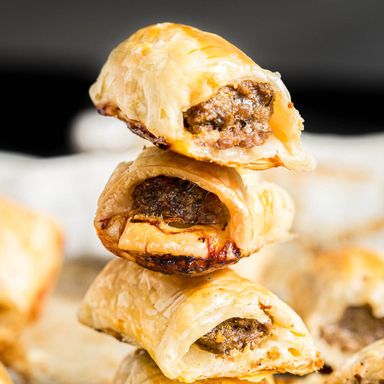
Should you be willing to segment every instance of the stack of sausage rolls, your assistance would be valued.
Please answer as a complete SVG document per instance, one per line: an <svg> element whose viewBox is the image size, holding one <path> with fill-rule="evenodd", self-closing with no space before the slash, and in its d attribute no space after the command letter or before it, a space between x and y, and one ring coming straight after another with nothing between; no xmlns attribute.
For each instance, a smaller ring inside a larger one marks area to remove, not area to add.
<svg viewBox="0 0 384 384"><path fill-rule="evenodd" d="M271 381L273 373L309 374L322 365L308 331L300 317L287 305L265 288L241 277L227 267L256 252L265 245L288 238L294 211L290 197L279 187L260 180L258 171L281 165L291 169L307 169L313 167L313 159L301 149L302 120L278 74L262 69L240 50L219 36L182 25L163 23L141 29L113 50L90 92L94 104L102 114L123 120L131 131L147 139L155 145L144 149L137 159L117 166L100 197L95 220L96 231L104 246L120 258L110 261L88 290L79 312L81 323L145 350L127 358L118 371L114 383L160 383L205 381L215 383L238 383L240 379L254 382Z"/></svg>

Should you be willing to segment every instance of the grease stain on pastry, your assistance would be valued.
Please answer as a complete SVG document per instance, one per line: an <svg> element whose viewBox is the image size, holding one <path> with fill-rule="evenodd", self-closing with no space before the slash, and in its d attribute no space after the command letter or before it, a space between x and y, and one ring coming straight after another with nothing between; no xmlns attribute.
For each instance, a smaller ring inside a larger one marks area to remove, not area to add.
<svg viewBox="0 0 384 384"><path fill-rule="evenodd" d="M136 120L131 119L127 118L117 106L111 103L101 105L97 106L97 110L100 115L111 117L115 117L124 122L127 126L130 131L135 134L144 139L149 141L161 149L165 150L170 148L170 146L167 142L165 138L156 136L148 130L144 124Z"/></svg>
<svg viewBox="0 0 384 384"><path fill-rule="evenodd" d="M136 254L130 251L131 255L135 255L137 263L142 266L153 271L160 272L167 274L175 274L192 275L205 273L226 267L237 262L241 257L240 251L233 242L226 242L222 248L218 250L210 245L209 237L203 241L208 243L208 257L204 259L197 257L181 255L176 256L168 254L156 255L144 254Z"/></svg>

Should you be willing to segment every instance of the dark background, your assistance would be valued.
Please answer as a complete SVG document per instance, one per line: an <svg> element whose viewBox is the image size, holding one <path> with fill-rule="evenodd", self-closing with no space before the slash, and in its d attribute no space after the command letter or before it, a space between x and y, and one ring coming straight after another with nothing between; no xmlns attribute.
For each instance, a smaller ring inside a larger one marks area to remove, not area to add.
<svg viewBox="0 0 384 384"><path fill-rule="evenodd" d="M96 77L101 66L112 48L138 28L155 22L170 21L189 24L221 35L237 45L262 66L281 73L296 105L306 120L306 130L312 132L346 134L359 134L384 130L382 106L384 99L384 0L297 0L189 1L144 1L70 0L60 1L44 0L0 0L0 65L2 120L0 134L0 149L19 151L45 156L71 153L67 132L71 121L78 112L91 106L88 96L88 87Z"/></svg>

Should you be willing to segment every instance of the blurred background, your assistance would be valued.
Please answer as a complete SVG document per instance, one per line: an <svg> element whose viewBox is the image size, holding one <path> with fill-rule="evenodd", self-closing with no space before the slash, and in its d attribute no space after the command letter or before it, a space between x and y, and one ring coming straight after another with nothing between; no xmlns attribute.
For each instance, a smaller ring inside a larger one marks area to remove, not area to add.
<svg viewBox="0 0 384 384"><path fill-rule="evenodd" d="M77 151L70 134L74 125L79 124L79 117L94 121L92 116L83 113L91 107L87 90L113 47L140 27L156 22L169 21L189 24L220 34L241 48L263 67L280 72L306 122L306 132L345 134L345 135L384 131L381 108L384 98L384 26L382 19L384 12L384 2L380 0L322 0L271 1L251 0L234 1L212 0L135 1L69 0L64 1L40 0L2 0L0 7L0 52L1 100L3 121L0 135L0 150L14 151L43 156L63 155Z"/></svg>

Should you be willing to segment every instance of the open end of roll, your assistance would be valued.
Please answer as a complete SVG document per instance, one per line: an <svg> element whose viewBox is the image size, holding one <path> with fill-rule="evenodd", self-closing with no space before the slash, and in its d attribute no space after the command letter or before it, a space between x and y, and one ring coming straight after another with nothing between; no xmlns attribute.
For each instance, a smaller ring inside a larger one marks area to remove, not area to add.
<svg viewBox="0 0 384 384"><path fill-rule="evenodd" d="M227 208L219 199L216 195L203 189L191 181L185 180L176 177L158 176L146 180L135 187L133 193L133 204L131 214L131 221L148 221L159 220L177 228L188 228L195 225L214 225L224 230L229 221L229 212Z"/></svg>
<svg viewBox="0 0 384 384"><path fill-rule="evenodd" d="M230 213L226 205L222 203L216 194L202 188L191 181L172 176L158 175L144 180L133 186L125 193L131 207L122 215L116 215L109 220L99 220L100 229L104 231L109 235L104 236L104 244L115 253L125 252L124 257L129 257L143 267L168 274L204 274L217 269L223 268L238 261L241 256L240 250L229 236Z"/></svg>
<svg viewBox="0 0 384 384"><path fill-rule="evenodd" d="M183 113L184 128L194 136L202 147L208 147L215 150L223 150L237 147L247 149L263 145L273 133L271 128L270 121L274 111L275 93L272 87L269 83L244 80L237 84L223 86L209 99L191 107ZM170 145L165 138L151 133L142 122L128 118L117 106L111 103L97 105L97 109L100 114L107 116L113 116L125 122L130 130L137 135L151 142L161 149L168 149Z"/></svg>
<svg viewBox="0 0 384 384"><path fill-rule="evenodd" d="M215 354L224 355L229 355L234 350L242 351L247 347L252 350L258 347L268 335L272 326L271 318L267 323L262 323L254 319L250 319L235 317L227 320L219 324L208 333L203 336L196 341L196 344L202 349Z"/></svg>
<svg viewBox="0 0 384 384"><path fill-rule="evenodd" d="M376 318L372 312L372 308L368 305L361 306L350 306L346 308L339 322L322 327L321 332L322 338L329 344L339 347L343 352L354 353L375 341L384 338L384 318Z"/></svg>
<svg viewBox="0 0 384 384"><path fill-rule="evenodd" d="M222 87L209 99L190 108L183 114L185 129L200 138L202 145L206 145L219 150L235 147L239 147L248 149L253 147L262 145L272 133L269 121L273 112L274 92L270 84L248 80L244 80L236 85L227 85Z"/></svg>

